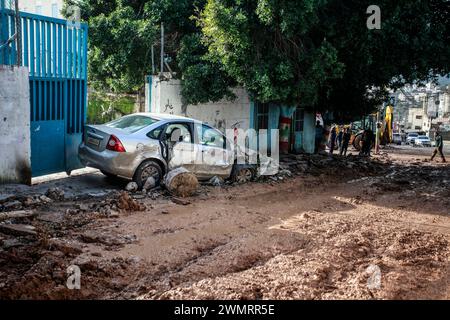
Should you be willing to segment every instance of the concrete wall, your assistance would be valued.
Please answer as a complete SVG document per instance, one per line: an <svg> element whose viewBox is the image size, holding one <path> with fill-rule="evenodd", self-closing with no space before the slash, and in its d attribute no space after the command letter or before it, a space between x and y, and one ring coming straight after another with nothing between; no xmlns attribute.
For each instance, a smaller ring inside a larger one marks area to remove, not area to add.
<svg viewBox="0 0 450 320"><path fill-rule="evenodd" d="M310 153L310 154L314 153L315 149L315 135L316 117L315 113L305 111L304 116L304 128L302 140L303 149L306 153Z"/></svg>
<svg viewBox="0 0 450 320"><path fill-rule="evenodd" d="M158 76L152 76L146 87L146 112L165 113L185 116L199 120L217 128L225 132L225 129L229 129L240 128L245 130L251 127L250 122L251 112L249 96L245 90L241 88L234 89L234 93L238 97L233 101L222 100L218 102L204 104L183 106L181 99L181 85L180 80L160 81Z"/></svg>
<svg viewBox="0 0 450 320"><path fill-rule="evenodd" d="M31 183L30 136L30 110L29 87L28 68L20 67L21 68L0 65L0 183Z"/></svg>

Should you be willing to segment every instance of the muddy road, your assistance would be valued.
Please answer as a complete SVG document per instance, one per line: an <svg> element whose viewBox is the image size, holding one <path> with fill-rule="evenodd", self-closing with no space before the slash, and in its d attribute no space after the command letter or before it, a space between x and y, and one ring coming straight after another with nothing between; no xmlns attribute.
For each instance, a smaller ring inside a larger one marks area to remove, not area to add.
<svg viewBox="0 0 450 320"><path fill-rule="evenodd" d="M398 154L393 150L374 160L355 165L359 160L341 160L339 169L326 157L310 159L288 159L292 174L276 179L267 179L243 185L217 187L203 186L197 196L179 201L159 190L148 195L113 192L107 195L88 195L29 206L36 216L5 222L33 225L37 235L25 234L13 235L0 231L0 298L76 299L85 298L122 299L327 299L450 299L450 166L442 163L428 163L416 155ZM69 290L66 285L68 276L67 269L72 264L81 269L81 289Z"/></svg>

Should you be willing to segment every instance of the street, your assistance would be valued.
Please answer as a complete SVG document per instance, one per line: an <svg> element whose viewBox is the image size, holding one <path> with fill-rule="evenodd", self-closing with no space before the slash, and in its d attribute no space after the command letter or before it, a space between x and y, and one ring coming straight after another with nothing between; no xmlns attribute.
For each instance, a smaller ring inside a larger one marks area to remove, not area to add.
<svg viewBox="0 0 450 320"><path fill-rule="evenodd" d="M33 226L36 234L24 232L13 235L3 228L0 232L0 297L4 299L18 298L71 299L97 298L106 299L132 298L143 299L450 299L450 172L448 164L425 161L433 149L396 146L382 150L381 154L368 160L353 156L346 158L323 156L291 156L281 164L287 174L242 185L202 186L197 195L186 199L173 198L163 190L151 191L147 194L120 192L126 182L108 179L95 172L28 187L12 196L10 187L0 189L2 205L16 201L16 209L33 210L34 216L10 221ZM67 289L67 268L72 265L78 266L82 272L80 289ZM49 187L48 197L41 196Z"/></svg>

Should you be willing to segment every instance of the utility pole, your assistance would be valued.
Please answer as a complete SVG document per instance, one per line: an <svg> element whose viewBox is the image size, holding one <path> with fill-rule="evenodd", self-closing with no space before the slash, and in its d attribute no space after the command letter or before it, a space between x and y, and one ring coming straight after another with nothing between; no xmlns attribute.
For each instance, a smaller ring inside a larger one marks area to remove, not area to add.
<svg viewBox="0 0 450 320"><path fill-rule="evenodd" d="M152 75L156 74L155 73L155 69L154 56L154 45L152 45L151 48L151 53L152 69Z"/></svg>
<svg viewBox="0 0 450 320"><path fill-rule="evenodd" d="M160 72L160 77L164 76L163 75L164 69L164 25L162 21L161 24L161 49Z"/></svg>
<svg viewBox="0 0 450 320"><path fill-rule="evenodd" d="M21 25L21 21L19 7L19 0L15 0L15 21L16 27L15 25L16 33L16 43L17 57L16 62L19 67L22 65L22 52Z"/></svg>

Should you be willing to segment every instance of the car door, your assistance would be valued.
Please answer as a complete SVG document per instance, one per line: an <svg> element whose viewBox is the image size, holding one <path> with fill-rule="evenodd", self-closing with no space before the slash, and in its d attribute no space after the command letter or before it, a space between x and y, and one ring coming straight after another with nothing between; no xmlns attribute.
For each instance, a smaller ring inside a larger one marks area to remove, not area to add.
<svg viewBox="0 0 450 320"><path fill-rule="evenodd" d="M197 175L201 178L209 178L214 176L218 176L224 178L228 178L231 174L234 161L233 154L229 145L227 145L225 136L218 130L203 124L195 124L195 129L197 132L199 149L201 153L201 163L196 164L196 169Z"/></svg>
<svg viewBox="0 0 450 320"><path fill-rule="evenodd" d="M183 167L192 172L195 172L195 162L198 151L193 142L192 127L191 123L187 122L170 122L165 126L163 134L161 136L161 142L165 148L164 156L168 164L169 170L179 167Z"/></svg>

